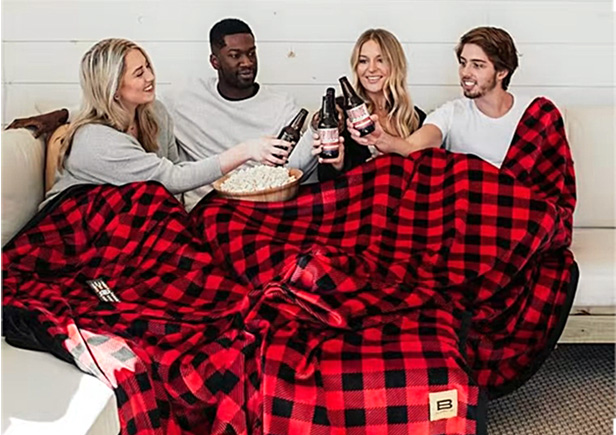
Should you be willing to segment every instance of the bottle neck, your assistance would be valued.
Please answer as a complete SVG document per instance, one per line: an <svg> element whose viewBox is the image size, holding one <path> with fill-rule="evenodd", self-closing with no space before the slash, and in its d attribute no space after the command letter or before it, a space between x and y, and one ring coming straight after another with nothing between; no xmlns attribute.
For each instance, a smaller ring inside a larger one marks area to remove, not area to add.
<svg viewBox="0 0 616 435"><path fill-rule="evenodd" d="M350 107L355 107L360 105L364 103L363 99L359 96L346 78L340 81L343 92L345 99L345 106Z"/></svg>
<svg viewBox="0 0 616 435"><path fill-rule="evenodd" d="M354 90L350 84L350 82L346 78L343 80L341 80L341 85L344 95L348 98L356 94Z"/></svg>
<svg viewBox="0 0 616 435"><path fill-rule="evenodd" d="M345 97L349 97L355 93L355 91L351 86L351 85L348 80L344 80L340 82L340 83L342 87L342 93L343 91Z"/></svg>
<svg viewBox="0 0 616 435"><path fill-rule="evenodd" d="M301 110L296 116L293 120L290 126L294 129L297 130L301 130L305 121L307 115L307 111L303 110Z"/></svg>
<svg viewBox="0 0 616 435"><path fill-rule="evenodd" d="M329 98L325 101L325 103L323 107L323 115L326 117L333 116L334 112L334 103L333 99Z"/></svg>
<svg viewBox="0 0 616 435"><path fill-rule="evenodd" d="M323 97L323 103L322 103L320 120L318 126L319 129L324 128L332 128L337 125L337 121L336 117L334 113L334 109L333 100L327 97Z"/></svg>

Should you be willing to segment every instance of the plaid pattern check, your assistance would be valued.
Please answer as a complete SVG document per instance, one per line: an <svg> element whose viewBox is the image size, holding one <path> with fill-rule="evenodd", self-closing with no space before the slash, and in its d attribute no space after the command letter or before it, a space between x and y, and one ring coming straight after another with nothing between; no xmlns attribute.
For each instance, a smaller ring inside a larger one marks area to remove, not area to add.
<svg viewBox="0 0 616 435"><path fill-rule="evenodd" d="M3 329L9 343L48 351L103 380L115 390L123 434L293 434L484 434L486 397L504 394L527 379L550 350L572 298L571 218L576 199L573 167L559 112L547 99L539 98L526 110L501 171L475 157L429 149L406 158L384 155L324 184L302 187L296 199L282 203L250 203L207 197L189 215L163 187L155 183L76 187L45 209L3 251ZM457 415L439 420L430 417L429 393L456 391ZM101 301L85 282L101 278L121 302Z"/></svg>

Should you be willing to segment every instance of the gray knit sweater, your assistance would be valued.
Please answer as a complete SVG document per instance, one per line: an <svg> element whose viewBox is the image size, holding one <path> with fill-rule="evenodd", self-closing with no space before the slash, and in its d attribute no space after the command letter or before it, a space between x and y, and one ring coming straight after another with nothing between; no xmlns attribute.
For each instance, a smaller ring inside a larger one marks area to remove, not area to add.
<svg viewBox="0 0 616 435"><path fill-rule="evenodd" d="M218 92L218 78L193 78L162 97L174 120L180 158L184 161L193 161L222 153L236 144L267 135L277 136L283 127L287 125L298 112L299 108L291 96L264 86L260 86L257 94L247 99L236 101L227 100ZM317 181L316 172L317 160L312 154L312 134L308 130L296 146L289 160L288 167L301 169L305 174L302 182ZM210 191L210 186L187 193L184 197L188 208L195 204L200 198ZM314 172L314 178L308 178Z"/></svg>
<svg viewBox="0 0 616 435"><path fill-rule="evenodd" d="M173 123L163 104L157 101L155 107L159 128L158 142L159 148L156 152L146 152L134 137L108 126L97 124L88 124L78 129L74 136L70 153L66 159L64 171L56 173L56 180L41 207L63 190L77 184L104 184L121 185L132 182L143 181L159 181L173 194L181 193L211 183L222 176L219 160L217 155L194 162L179 162L178 152L174 134Z"/></svg>

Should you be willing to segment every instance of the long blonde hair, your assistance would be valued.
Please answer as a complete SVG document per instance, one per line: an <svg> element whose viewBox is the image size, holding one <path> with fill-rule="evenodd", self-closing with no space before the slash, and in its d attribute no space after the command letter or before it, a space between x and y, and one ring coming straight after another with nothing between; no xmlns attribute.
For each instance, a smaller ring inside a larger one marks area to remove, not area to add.
<svg viewBox="0 0 616 435"><path fill-rule="evenodd" d="M385 96L388 124L395 130L391 133L404 139L419 128L419 117L415 110L411 97L406 85L407 67L405 55L401 44L393 34L383 29L368 29L360 35L354 47L351 58L351 65L354 77L354 82L357 92L367 103L370 112L374 113L374 104L369 98L356 73L362 46L367 42L371 40L378 44L385 60L390 67L390 76L386 78L383 90Z"/></svg>
<svg viewBox="0 0 616 435"><path fill-rule="evenodd" d="M139 50L151 66L150 59L144 50L136 44L128 40L116 38L111 38L100 41L87 51L81 60L80 73L80 82L83 96L82 107L75 119L71 122L65 138L60 148L58 159L58 167L61 171L69 154L74 136L79 128L90 123L106 125L123 132L127 132L132 120L130 114L115 97L120 88L125 70L125 58L129 51L135 49ZM138 140L144 149L148 152L155 152L158 148L157 135L159 129L152 103L137 106L136 117L140 128Z"/></svg>

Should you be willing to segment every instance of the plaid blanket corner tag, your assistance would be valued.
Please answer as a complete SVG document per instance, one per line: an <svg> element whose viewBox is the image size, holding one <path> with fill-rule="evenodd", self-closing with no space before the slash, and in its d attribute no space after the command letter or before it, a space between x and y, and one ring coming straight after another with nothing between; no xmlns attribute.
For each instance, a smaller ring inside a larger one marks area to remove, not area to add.
<svg viewBox="0 0 616 435"><path fill-rule="evenodd" d="M101 301L110 303L115 302L120 302L119 298L115 294L109 287L105 281L101 278L97 278L92 280L87 280L86 282L95 293L96 295Z"/></svg>

